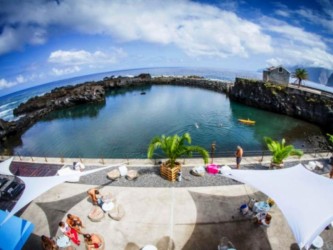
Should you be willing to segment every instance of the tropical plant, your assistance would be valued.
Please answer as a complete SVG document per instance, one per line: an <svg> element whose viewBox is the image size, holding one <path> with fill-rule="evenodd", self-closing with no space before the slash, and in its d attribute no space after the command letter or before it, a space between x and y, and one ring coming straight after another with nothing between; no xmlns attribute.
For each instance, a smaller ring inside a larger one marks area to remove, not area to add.
<svg viewBox="0 0 333 250"><path fill-rule="evenodd" d="M189 133L184 133L181 137L177 135L169 136L161 135L163 136L157 136L152 139L149 145L147 155L148 158L151 159L156 149L160 148L168 158L168 164L170 168L174 168L177 158L183 156L192 156L192 153L195 152L199 153L202 157L205 163L208 163L209 157L209 153L203 148L199 146L188 145L186 144L191 144L191 137Z"/></svg>
<svg viewBox="0 0 333 250"><path fill-rule="evenodd" d="M295 149L293 145L285 145L285 139L282 139L281 144L279 141L275 141L273 140L269 137L264 137L264 141L266 142L268 148L272 153L273 154L272 161L273 164L282 164L284 159L285 159L290 156L294 156L295 155L300 157L303 155L303 151L301 150Z"/></svg>
<svg viewBox="0 0 333 250"><path fill-rule="evenodd" d="M306 69L298 68L294 71L296 72L293 72L292 77L297 78L298 83L298 87L300 87L302 80L304 80L308 79L308 71L307 73Z"/></svg>

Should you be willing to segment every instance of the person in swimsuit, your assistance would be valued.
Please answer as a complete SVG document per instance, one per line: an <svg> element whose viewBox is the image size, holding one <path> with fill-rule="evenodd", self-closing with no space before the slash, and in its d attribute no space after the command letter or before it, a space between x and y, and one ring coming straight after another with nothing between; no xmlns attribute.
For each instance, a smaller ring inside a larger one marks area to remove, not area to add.
<svg viewBox="0 0 333 250"><path fill-rule="evenodd" d="M102 241L101 240L97 235L93 234L84 234L84 239L86 244L88 248L88 250L96 249L97 247L97 249L102 245Z"/></svg>
<svg viewBox="0 0 333 250"><path fill-rule="evenodd" d="M243 149L239 146L237 146L237 149L235 153L236 159L236 168L239 169L243 154Z"/></svg>

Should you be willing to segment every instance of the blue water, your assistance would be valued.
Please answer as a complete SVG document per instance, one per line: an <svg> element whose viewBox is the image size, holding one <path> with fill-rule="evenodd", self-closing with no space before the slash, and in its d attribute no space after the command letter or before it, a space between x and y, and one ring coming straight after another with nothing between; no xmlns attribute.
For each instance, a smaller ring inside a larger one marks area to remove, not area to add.
<svg viewBox="0 0 333 250"><path fill-rule="evenodd" d="M174 76L197 75L202 76L209 79L213 79L229 81L234 81L236 76L243 76L253 78L260 78L262 75L256 72L242 71L233 71L213 69L203 68L187 68L171 67L169 68L148 68L114 71L95 74L57 81L34 87L0 97L0 118L8 121L18 119L13 116L13 111L19 104L24 102L34 96L38 96L48 92L57 87L72 85L89 81L96 81L101 80L105 77L114 75L115 77L120 76L135 76L144 73L149 73L153 76L159 76L163 75L168 76Z"/></svg>
<svg viewBox="0 0 333 250"><path fill-rule="evenodd" d="M269 136L275 139L285 138L288 142L300 148L306 144L306 137L311 136L322 135L320 128L312 124L286 116L252 108L229 100L226 95L203 89L175 86L152 86L144 88L146 95L139 95L143 88L127 90L119 90L108 93L106 103L82 105L51 113L44 119L38 122L24 133L20 140L13 140L7 143L7 148L0 151L16 155L50 156L57 157L126 158L145 157L148 144L152 137L163 134L169 135L190 132L194 144L199 145L209 150L212 142L216 142L218 155L224 152L233 152L237 145L242 145L246 152L259 151L265 148L263 141L263 136ZM33 96L45 93L56 87L102 79L106 76L128 76L149 73L154 76L167 75L179 76L184 75L199 75L207 78L231 81L237 76L256 78L260 78L261 74L253 72L243 72L239 73L210 69L157 68L110 72L86 76L55 82L8 95L0 99L0 117L10 120L15 119L12 114L12 110L22 102ZM256 120L256 126L245 125L238 122L238 118L248 118Z"/></svg>

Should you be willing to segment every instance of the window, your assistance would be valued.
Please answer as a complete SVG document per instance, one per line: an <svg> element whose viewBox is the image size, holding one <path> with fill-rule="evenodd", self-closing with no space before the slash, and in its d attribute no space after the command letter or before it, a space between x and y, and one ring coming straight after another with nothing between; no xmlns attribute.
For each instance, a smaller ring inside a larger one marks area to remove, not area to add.
<svg viewBox="0 0 333 250"><path fill-rule="evenodd" d="M283 72L283 68L281 67L279 67L278 70L279 73L282 73Z"/></svg>

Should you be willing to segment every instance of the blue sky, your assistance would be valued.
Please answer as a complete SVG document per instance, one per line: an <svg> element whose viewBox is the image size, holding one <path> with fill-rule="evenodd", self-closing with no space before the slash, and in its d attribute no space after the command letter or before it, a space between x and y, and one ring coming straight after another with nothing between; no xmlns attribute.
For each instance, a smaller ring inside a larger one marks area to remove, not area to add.
<svg viewBox="0 0 333 250"><path fill-rule="evenodd" d="M333 0L283 1L239 0L194 1L184 0L81 0L77 1L63 0L32 0L28 1L10 0L0 0L0 92L9 92L61 79L101 72L124 69L151 67L185 66L211 67L227 69L254 70L281 64L288 66L298 65L319 67L333 69Z"/></svg>

